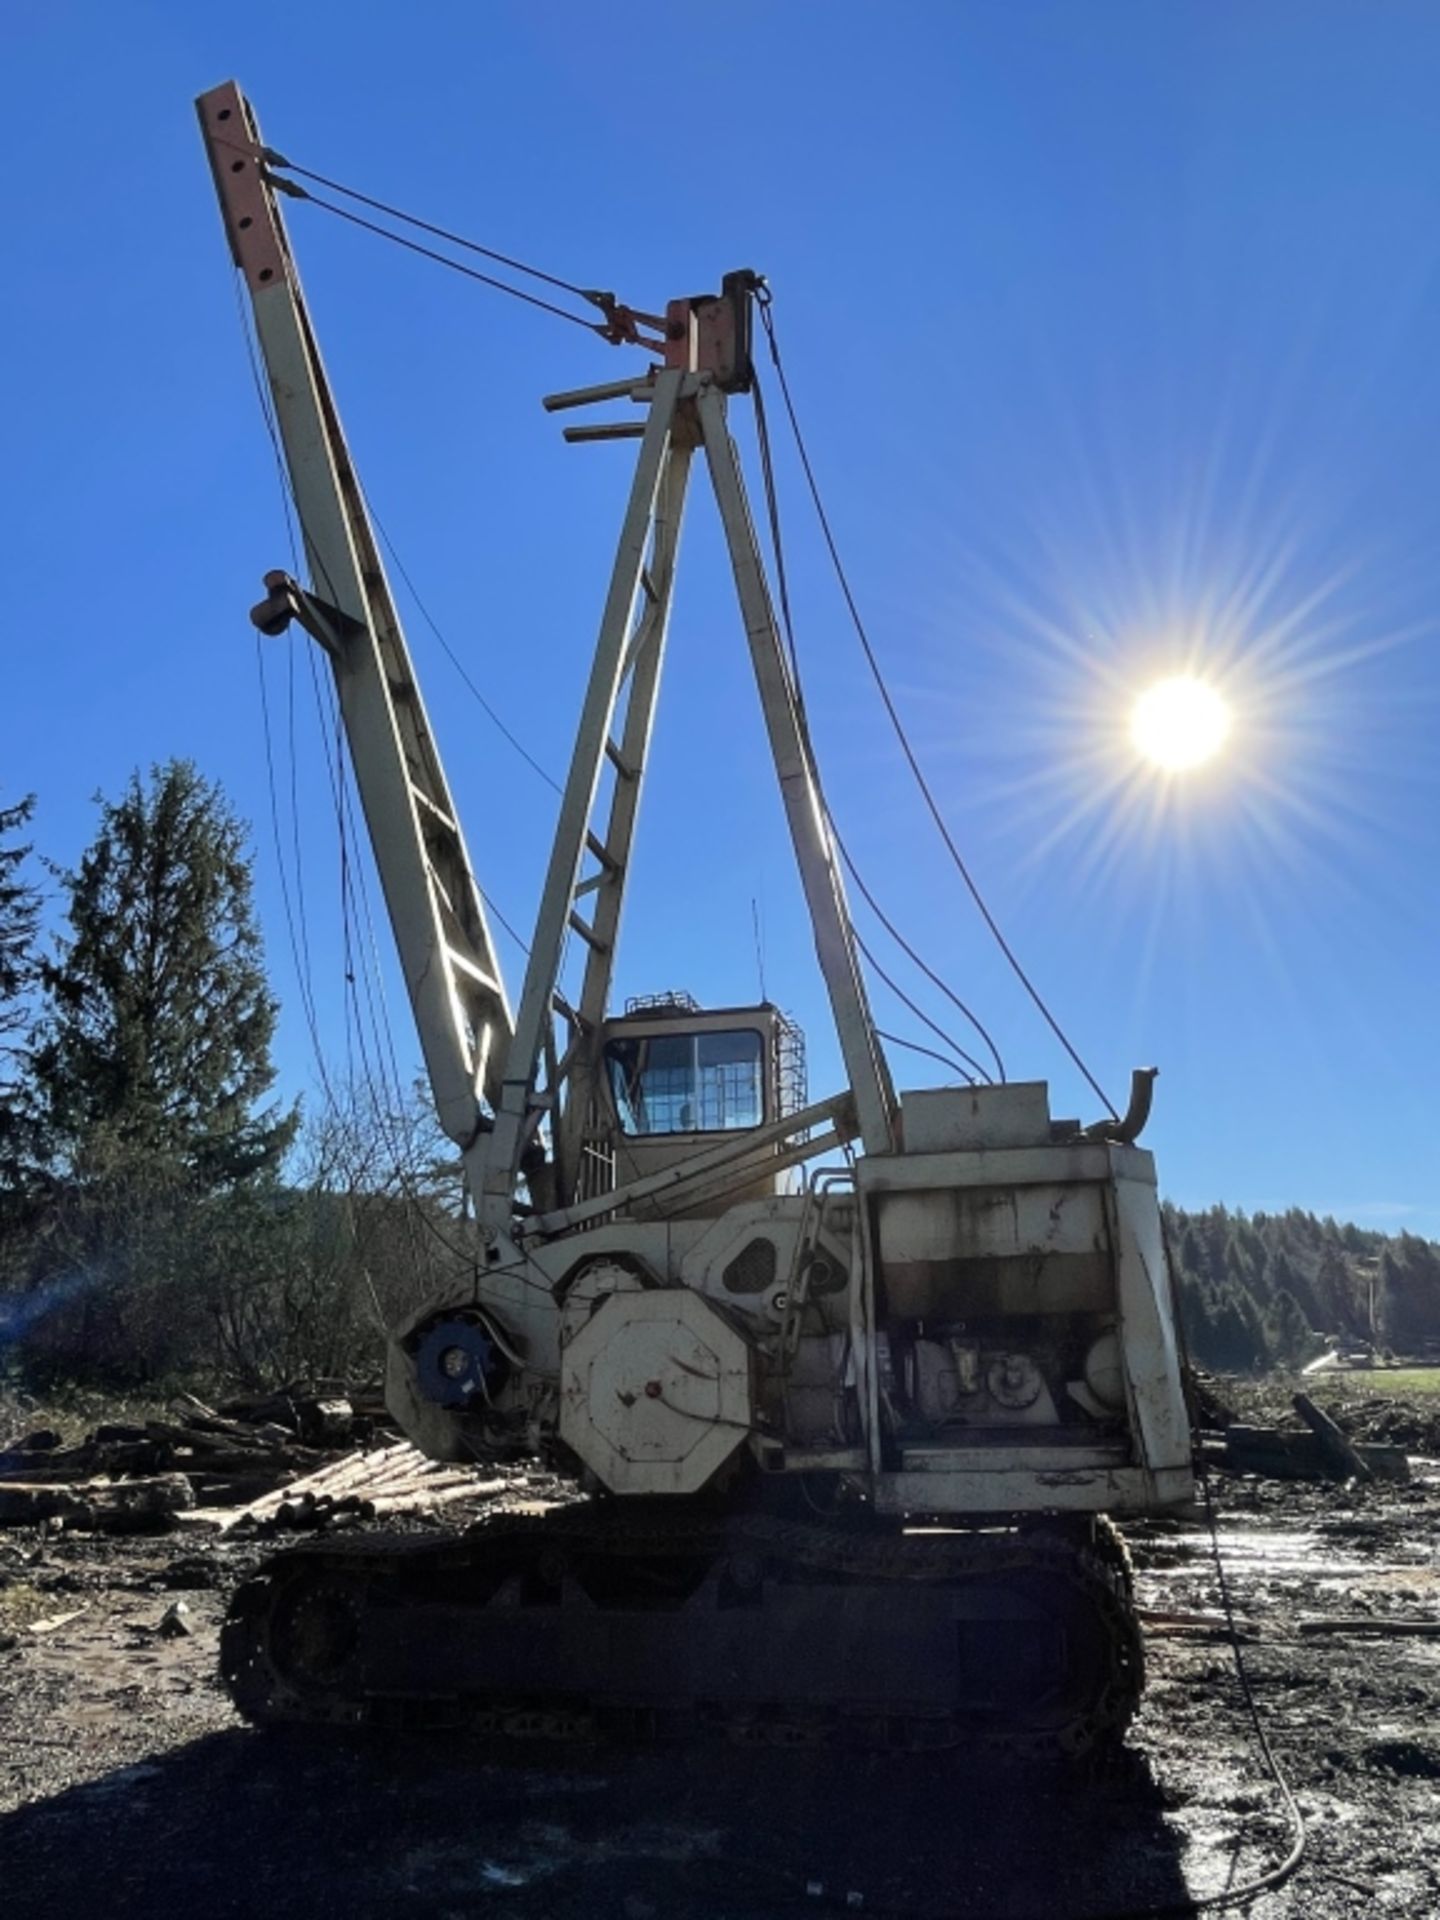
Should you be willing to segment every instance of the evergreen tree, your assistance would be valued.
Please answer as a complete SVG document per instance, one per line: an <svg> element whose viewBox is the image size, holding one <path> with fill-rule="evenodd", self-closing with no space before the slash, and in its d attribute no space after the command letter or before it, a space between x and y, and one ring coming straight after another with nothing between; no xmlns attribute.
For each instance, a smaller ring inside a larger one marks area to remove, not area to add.
<svg viewBox="0 0 1440 1920"><path fill-rule="evenodd" d="M1389 1347L1402 1347L1408 1343L1410 1332L1410 1305L1407 1278L1402 1262L1388 1246L1381 1255L1376 1282L1376 1316L1381 1343Z"/></svg>
<svg viewBox="0 0 1440 1920"><path fill-rule="evenodd" d="M1179 1256L1182 1272L1193 1276L1198 1280L1207 1273L1207 1262L1203 1242L1192 1221L1187 1221L1179 1240Z"/></svg>
<svg viewBox="0 0 1440 1920"><path fill-rule="evenodd" d="M277 1011L263 972L261 943L251 904L251 867L243 831L218 789L186 761L171 761L144 780L136 773L118 803L101 800L101 827L76 871L62 874L70 932L57 959L41 966L50 1011L35 1066L58 1160L71 1173L101 1164L143 1164L199 1193L216 1191L277 1168L295 1132L296 1114L258 1105L275 1078L269 1052Z"/></svg>
<svg viewBox="0 0 1440 1920"><path fill-rule="evenodd" d="M28 796L9 808L0 808L0 1072L9 1080L29 1021L24 997L35 975L34 949L41 904L39 892L25 876L24 865L33 848L29 845L12 843L34 815L34 795Z"/></svg>
<svg viewBox="0 0 1440 1920"><path fill-rule="evenodd" d="M1312 1330L1295 1296L1285 1288L1277 1292L1273 1309L1267 1320L1266 1332L1273 1357L1283 1363L1298 1363L1305 1359L1313 1342Z"/></svg>
<svg viewBox="0 0 1440 1920"><path fill-rule="evenodd" d="M1278 1308L1283 1296L1288 1295L1295 1303L1303 1317L1307 1328L1313 1329L1316 1323L1316 1307L1314 1291L1309 1278L1287 1251L1282 1241L1277 1241L1268 1269L1270 1286Z"/></svg>
<svg viewBox="0 0 1440 1920"><path fill-rule="evenodd" d="M1224 1255L1224 1271L1229 1284L1243 1296L1252 1297L1256 1294L1258 1286L1257 1266L1238 1226L1227 1237Z"/></svg>
<svg viewBox="0 0 1440 1920"><path fill-rule="evenodd" d="M226 1276L263 1260L260 1225L274 1217L277 1172L299 1116L264 1100L275 1076L269 1053L277 1009L266 985L244 831L218 790L185 761L175 761L132 779L118 802L101 801L98 834L74 871L61 873L68 923L56 957L40 965L46 1007L32 1061L45 1130L47 1192L40 1229L33 1234L23 1283L48 1303L26 1344L25 1365L38 1378L46 1375L140 1385L182 1372L203 1348L215 1290Z"/></svg>
<svg viewBox="0 0 1440 1920"><path fill-rule="evenodd" d="M1370 1337L1368 1297L1364 1297L1336 1241L1332 1238L1320 1240L1321 1249L1315 1273L1314 1292L1322 1318L1319 1323L1328 1330L1363 1338Z"/></svg>
<svg viewBox="0 0 1440 1920"><path fill-rule="evenodd" d="M17 839L32 817L35 797L28 796L9 808L0 808L0 1238L6 1242L0 1256L9 1252L8 1240L28 1219L37 1136L35 1116L23 1076L31 1023L29 992L36 976L35 944L41 908L40 891L30 882L24 866L33 848Z"/></svg>

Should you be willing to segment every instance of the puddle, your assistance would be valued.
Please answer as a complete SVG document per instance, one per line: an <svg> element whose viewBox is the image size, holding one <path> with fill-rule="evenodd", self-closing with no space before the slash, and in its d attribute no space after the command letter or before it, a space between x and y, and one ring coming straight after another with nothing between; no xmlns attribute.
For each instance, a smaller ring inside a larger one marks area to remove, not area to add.
<svg viewBox="0 0 1440 1920"><path fill-rule="evenodd" d="M1261 1583L1267 1588L1302 1587L1320 1593L1340 1590L1351 1593L1359 1586L1423 1590L1440 1587L1440 1554L1429 1544L1397 1538L1398 1528L1384 1527L1383 1551L1365 1554L1347 1542L1345 1550L1337 1551L1335 1540L1316 1530L1221 1529L1220 1550L1226 1576L1239 1594ZM1140 1584L1154 1591L1214 1573L1211 1545L1205 1534L1172 1538L1147 1549L1137 1571Z"/></svg>

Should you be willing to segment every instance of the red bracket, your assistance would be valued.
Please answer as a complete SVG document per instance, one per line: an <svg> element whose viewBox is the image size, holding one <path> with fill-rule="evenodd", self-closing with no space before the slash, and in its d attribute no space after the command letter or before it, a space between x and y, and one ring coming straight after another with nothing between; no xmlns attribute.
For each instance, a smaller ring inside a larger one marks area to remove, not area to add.
<svg viewBox="0 0 1440 1920"><path fill-rule="evenodd" d="M666 315L665 366L685 371L710 373L724 392L748 392L754 379L751 352L753 295L764 283L749 269L725 274L720 295L706 295L669 302Z"/></svg>
<svg viewBox="0 0 1440 1920"><path fill-rule="evenodd" d="M288 254L263 170L265 151L251 107L235 82L227 82L199 97L196 104L233 257L253 294L287 279L289 273Z"/></svg>
<svg viewBox="0 0 1440 1920"><path fill-rule="evenodd" d="M751 353L753 299L764 287L763 279L747 269L725 275L720 293L670 301L663 317L626 307L610 293L593 293L586 296L605 314L605 324L597 329L610 343L637 345L661 356L665 367L685 372L709 372L726 392L749 391L753 376Z"/></svg>

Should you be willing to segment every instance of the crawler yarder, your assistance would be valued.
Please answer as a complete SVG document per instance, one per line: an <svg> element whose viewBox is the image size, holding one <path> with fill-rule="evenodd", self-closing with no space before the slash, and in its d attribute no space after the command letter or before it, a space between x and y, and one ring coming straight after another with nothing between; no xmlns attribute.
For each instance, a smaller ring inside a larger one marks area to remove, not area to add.
<svg viewBox="0 0 1440 1920"><path fill-rule="evenodd" d="M306 548L310 584L272 573L254 620L268 634L298 621L327 657L439 1120L463 1157L475 1218L475 1271L392 1331L388 1404L413 1441L436 1459L470 1461L530 1449L567 1464L592 1496L537 1518L498 1520L452 1538L360 1539L281 1554L239 1591L223 1636L222 1665L238 1706L255 1721L475 1725L508 1734L698 1736L938 1747L984 1741L1075 1753L1124 1730L1142 1688L1142 1655L1123 1550L1108 1517L1155 1513L1192 1495L1191 1452L1151 1156L1135 1145L1150 1085L1141 1075L1130 1115L1088 1127L1052 1119L1043 1082L895 1091L868 999L800 697L771 602L726 411L752 388L751 328L763 283L744 271L652 318L594 294L602 334L651 351L633 377L545 401L552 410L623 400L639 410L619 422L567 428L568 440L635 437L639 450L524 981L513 1012L444 771L319 354L275 194L300 189L233 83L197 103L232 250L247 286ZM702 1010L679 994L612 1011L609 994L665 650L683 508L698 454L719 508L762 714L849 1086L809 1105L793 1070L793 1032L772 1004ZM583 943L579 990L561 992L566 935Z"/></svg>

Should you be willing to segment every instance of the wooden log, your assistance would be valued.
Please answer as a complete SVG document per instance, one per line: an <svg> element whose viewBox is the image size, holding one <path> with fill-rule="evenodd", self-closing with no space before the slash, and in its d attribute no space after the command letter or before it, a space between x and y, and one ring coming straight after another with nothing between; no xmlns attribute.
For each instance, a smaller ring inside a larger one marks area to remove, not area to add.
<svg viewBox="0 0 1440 1920"><path fill-rule="evenodd" d="M412 1492L400 1495L379 1496L369 1503L376 1515L390 1514L447 1504L465 1497L492 1498L504 1491L507 1483L501 1479L487 1481L472 1481L466 1484L435 1488L423 1487Z"/></svg>
<svg viewBox="0 0 1440 1920"><path fill-rule="evenodd" d="M292 1436L298 1436L300 1424L294 1398L287 1393L274 1393L255 1399L236 1399L225 1402L220 1409L220 1415L246 1423L275 1423L287 1429Z"/></svg>
<svg viewBox="0 0 1440 1920"><path fill-rule="evenodd" d="M251 1501L247 1506L225 1517L220 1530L227 1531L234 1527L311 1526L317 1504L328 1512L353 1495L374 1512L395 1513L472 1494L480 1498L489 1497L509 1484L505 1480L480 1481L469 1468L431 1461L409 1442L399 1441L365 1453L330 1462L313 1473Z"/></svg>
<svg viewBox="0 0 1440 1920"><path fill-rule="evenodd" d="M396 1456L403 1452L419 1460L424 1459L409 1447L392 1447L373 1452L349 1455L325 1465L295 1483L296 1490L306 1490L316 1494L336 1492L363 1484L368 1486L388 1472L397 1464Z"/></svg>
<svg viewBox="0 0 1440 1920"><path fill-rule="evenodd" d="M382 1453L373 1453L365 1457L371 1462L371 1470L362 1476L367 1490L383 1488L430 1468L434 1465L424 1454L407 1441L387 1448Z"/></svg>
<svg viewBox="0 0 1440 1920"><path fill-rule="evenodd" d="M1196 1610L1151 1608L1136 1607L1136 1614L1142 1625L1149 1627L1161 1627L1226 1628L1230 1621L1223 1611L1211 1609ZM1252 1624L1246 1619L1236 1614L1234 1623L1239 1626Z"/></svg>
<svg viewBox="0 0 1440 1920"><path fill-rule="evenodd" d="M1371 1471L1340 1427L1304 1393L1297 1390L1291 1403L1317 1436L1323 1454L1331 1465L1335 1477L1341 1479L1353 1478L1366 1483L1373 1478Z"/></svg>
<svg viewBox="0 0 1440 1920"><path fill-rule="evenodd" d="M182 1474L166 1474L144 1479L113 1481L90 1481L64 1486L51 1483L6 1483L0 1487L0 1526L37 1524L43 1520L54 1520L79 1531L116 1532L159 1530L170 1525L176 1512L194 1507L194 1494L188 1479Z"/></svg>
<svg viewBox="0 0 1440 1920"><path fill-rule="evenodd" d="M1330 1633L1367 1635L1383 1637L1440 1637L1440 1620L1429 1618L1362 1616L1322 1616L1303 1618L1298 1621L1297 1630L1302 1634L1310 1635Z"/></svg>
<svg viewBox="0 0 1440 1920"><path fill-rule="evenodd" d="M234 1432L218 1430L198 1424L182 1427L170 1427L152 1422L151 1432L157 1442L176 1452L187 1451L199 1454L223 1453L227 1454L246 1453L258 1456L276 1450L276 1446L292 1449L297 1444L291 1435L285 1433L278 1443L265 1440L252 1429L237 1428Z"/></svg>
<svg viewBox="0 0 1440 1920"><path fill-rule="evenodd" d="M172 1397L173 1401L204 1419L216 1420L220 1417L214 1409L189 1392L181 1390Z"/></svg>
<svg viewBox="0 0 1440 1920"><path fill-rule="evenodd" d="M32 1461L8 1455L0 1465L0 1486L14 1481L29 1484L68 1483L93 1475L96 1465L95 1454L88 1448L66 1450L63 1454L35 1457Z"/></svg>
<svg viewBox="0 0 1440 1920"><path fill-rule="evenodd" d="M190 1475L197 1499L202 1506L244 1505L270 1494L283 1495L295 1478L292 1471L281 1469L269 1471L214 1478L204 1475Z"/></svg>
<svg viewBox="0 0 1440 1920"><path fill-rule="evenodd" d="M238 1474L269 1468L277 1475L286 1471L305 1474L314 1463L315 1456L293 1447L282 1451L261 1449L257 1450L197 1451L192 1456L179 1449L171 1458L171 1467L200 1476Z"/></svg>
<svg viewBox="0 0 1440 1920"><path fill-rule="evenodd" d="M0 1459L0 1484L16 1480L32 1483L73 1482L103 1474L115 1477L126 1475L150 1475L167 1468L173 1449L152 1439L97 1444L90 1443L26 1460L13 1455Z"/></svg>
<svg viewBox="0 0 1440 1920"><path fill-rule="evenodd" d="M1204 1441L1202 1449L1205 1459L1232 1472L1284 1479L1320 1480L1333 1476L1316 1434L1304 1429L1258 1428L1232 1424L1224 1436ZM1364 1443L1354 1448L1373 1476L1403 1483L1410 1478L1409 1458L1402 1447Z"/></svg>
<svg viewBox="0 0 1440 1920"><path fill-rule="evenodd" d="M294 1448L297 1443L295 1434L285 1427L273 1424L246 1425L237 1422L203 1419L196 1417L174 1431L176 1443L200 1447L225 1447L232 1449L261 1451Z"/></svg>
<svg viewBox="0 0 1440 1920"><path fill-rule="evenodd" d="M26 1623L25 1631L35 1636L44 1636L56 1631L84 1615L88 1610L88 1603L60 1613Z"/></svg>
<svg viewBox="0 0 1440 1920"><path fill-rule="evenodd" d="M226 1517L222 1530L227 1531L232 1527L269 1524L282 1502L348 1490L364 1482L375 1463L376 1455L355 1455L330 1463L304 1478L292 1479L284 1488L255 1498L240 1510ZM386 1448L382 1457L387 1458L400 1449Z"/></svg>

